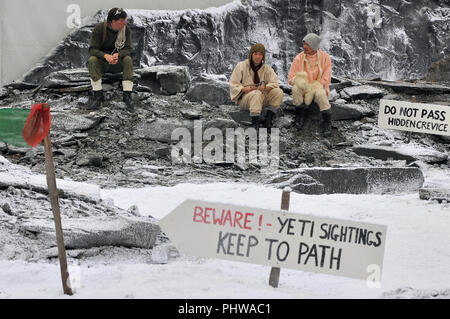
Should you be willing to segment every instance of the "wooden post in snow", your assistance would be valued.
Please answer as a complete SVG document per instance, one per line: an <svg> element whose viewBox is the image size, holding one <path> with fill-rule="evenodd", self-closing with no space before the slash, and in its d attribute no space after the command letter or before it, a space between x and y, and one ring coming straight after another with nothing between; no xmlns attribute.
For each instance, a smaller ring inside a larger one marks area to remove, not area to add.
<svg viewBox="0 0 450 319"><path fill-rule="evenodd" d="M269 279L269 285L277 289L279 284L280 268L276 267L272 267ZM284 189L282 195L281 206L281 210L289 211L290 199L290 189Z"/></svg>

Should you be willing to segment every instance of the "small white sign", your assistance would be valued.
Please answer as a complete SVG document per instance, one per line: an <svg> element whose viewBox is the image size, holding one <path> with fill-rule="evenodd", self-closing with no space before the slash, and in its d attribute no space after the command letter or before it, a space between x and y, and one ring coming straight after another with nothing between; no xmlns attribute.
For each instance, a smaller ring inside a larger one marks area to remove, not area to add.
<svg viewBox="0 0 450 319"><path fill-rule="evenodd" d="M437 105L420 103L414 103L403 101L385 100L381 100L378 119L378 127L385 129L392 129L412 132L441 135L450 135L450 106Z"/></svg>
<svg viewBox="0 0 450 319"><path fill-rule="evenodd" d="M348 277L365 280L372 280L374 266L377 270L377 277L381 282L381 277L387 228L386 226L336 219L319 217L287 212L200 201L187 200L160 221L160 225L175 246L184 254L202 257L244 262L282 268L288 268Z"/></svg>

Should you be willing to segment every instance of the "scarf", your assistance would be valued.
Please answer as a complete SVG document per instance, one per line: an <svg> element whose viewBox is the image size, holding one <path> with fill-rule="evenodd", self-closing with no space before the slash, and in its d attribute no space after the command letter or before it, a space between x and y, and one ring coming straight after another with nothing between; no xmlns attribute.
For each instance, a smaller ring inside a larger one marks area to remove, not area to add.
<svg viewBox="0 0 450 319"><path fill-rule="evenodd" d="M254 79L253 77L254 84L259 84L260 82L260 80L258 72L261 68L263 65L262 61L258 66L254 66L253 63L250 63L252 69L254 73Z"/></svg>

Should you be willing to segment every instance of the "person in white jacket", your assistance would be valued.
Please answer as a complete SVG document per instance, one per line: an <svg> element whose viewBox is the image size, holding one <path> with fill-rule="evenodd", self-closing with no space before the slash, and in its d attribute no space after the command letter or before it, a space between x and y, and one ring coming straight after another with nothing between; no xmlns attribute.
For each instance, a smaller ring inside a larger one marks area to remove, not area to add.
<svg viewBox="0 0 450 319"><path fill-rule="evenodd" d="M268 109L264 126L270 130L273 124L273 118L282 103L284 93L279 86L277 75L271 67L265 63L265 55L266 51L264 46L258 43L252 46L250 51L249 58L237 64L230 78L230 94L231 100L237 104L243 109L249 109L253 127L258 130L260 123L260 117L263 107L268 107Z"/></svg>

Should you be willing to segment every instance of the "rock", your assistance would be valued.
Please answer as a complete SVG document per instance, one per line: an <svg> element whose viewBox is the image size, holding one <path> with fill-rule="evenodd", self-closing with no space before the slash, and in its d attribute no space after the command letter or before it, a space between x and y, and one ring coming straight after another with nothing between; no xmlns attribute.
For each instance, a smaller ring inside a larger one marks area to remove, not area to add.
<svg viewBox="0 0 450 319"><path fill-rule="evenodd" d="M159 91L163 94L170 95L178 93L183 93L187 91L191 84L191 80L189 72L189 68L185 66L161 65L159 66L153 66L146 68L136 70L135 73L140 75L141 78L139 82L144 86L152 88L156 86L159 87Z"/></svg>
<svg viewBox="0 0 450 319"><path fill-rule="evenodd" d="M308 175L319 184L323 186L323 194L334 194L338 193L355 194L369 194L374 193L376 194L410 192L416 191L424 184L424 176L420 169L416 168L388 167L365 167L363 168L323 168L297 169L285 172L288 174L304 174Z"/></svg>
<svg viewBox="0 0 450 319"><path fill-rule="evenodd" d="M369 107L356 104L340 104L332 103L332 109L331 107L332 116L332 120L345 120L360 119L367 116L373 116L374 113Z"/></svg>
<svg viewBox="0 0 450 319"><path fill-rule="evenodd" d="M181 110L180 112L183 117L183 118L191 120L196 120L202 118L202 116L201 112L192 110Z"/></svg>
<svg viewBox="0 0 450 319"><path fill-rule="evenodd" d="M0 91L0 99L2 99L8 96L9 95L9 91L5 88L1 88Z"/></svg>
<svg viewBox="0 0 450 319"><path fill-rule="evenodd" d="M5 213L8 215L12 216L16 215L13 212L9 203L3 203L0 207L3 211Z"/></svg>
<svg viewBox="0 0 450 319"><path fill-rule="evenodd" d="M166 120L162 119L157 119L150 123L142 123L136 127L135 132L136 136L141 136L147 139L152 140L168 143L172 142L172 133L177 129L182 128L186 128L190 133L193 137L193 130L194 126L193 121L181 121L177 119L170 119Z"/></svg>
<svg viewBox="0 0 450 319"><path fill-rule="evenodd" d="M448 155L434 150L418 146L399 146L395 147L372 145L360 145L353 148L354 152L359 155L371 157L378 159L385 160L391 159L398 160L405 160L409 163L419 160L430 164L447 162Z"/></svg>
<svg viewBox="0 0 450 319"><path fill-rule="evenodd" d="M421 200L437 200L438 202L447 201L445 202L450 202L450 189L448 188L421 188L419 191L419 196Z"/></svg>
<svg viewBox="0 0 450 319"><path fill-rule="evenodd" d="M221 105L226 104L230 105L235 104L230 100L229 86L228 82L213 80L207 82L203 82L193 83L191 87L186 94L186 99L192 102L205 102L211 105Z"/></svg>
<svg viewBox="0 0 450 319"><path fill-rule="evenodd" d="M438 61L433 63L430 67L428 73L425 78L426 81L431 82L443 82L450 85L450 55L447 55L446 57Z"/></svg>
<svg viewBox="0 0 450 319"><path fill-rule="evenodd" d="M297 174L291 177L285 176L278 177L272 180L272 183L276 183L275 187L280 189L284 189L287 187L291 188L295 192L305 194L325 194L325 186L313 178L309 175L305 174Z"/></svg>
<svg viewBox="0 0 450 319"><path fill-rule="evenodd" d="M52 114L52 128L60 130L67 132L76 132L89 130L95 127L99 124L101 119L99 118L93 120L85 117L85 116L68 113L56 112Z"/></svg>
<svg viewBox="0 0 450 319"><path fill-rule="evenodd" d="M344 88L342 92L340 93L344 92L346 96L346 98L354 100L360 99L364 99L381 98L385 93L381 90L375 87L367 85L364 85L360 86L355 86Z"/></svg>
<svg viewBox="0 0 450 319"><path fill-rule="evenodd" d="M329 100L331 102L333 102L340 98L339 92L338 94L336 90L337 89L334 89L330 91Z"/></svg>
<svg viewBox="0 0 450 319"><path fill-rule="evenodd" d="M137 205L134 205L129 208L128 209L127 211L134 216L138 217L142 217L142 215L140 213L139 209Z"/></svg>
<svg viewBox="0 0 450 319"><path fill-rule="evenodd" d="M38 87L38 84L34 83L31 83L18 80L20 81L15 81L9 84L5 85L5 87L11 90L19 90L19 91L23 90L34 89Z"/></svg>
<svg viewBox="0 0 450 319"><path fill-rule="evenodd" d="M63 228L65 245L67 249L87 249L95 247L110 246L132 248L142 248L149 249L153 247L160 230L159 226L152 221L135 218L125 217L90 217L88 218L75 218L65 219L62 224ZM31 221L23 223L20 227L24 230L35 234L39 238L47 242L47 246L55 246L56 244L54 225L52 220L35 219Z"/></svg>
<svg viewBox="0 0 450 319"><path fill-rule="evenodd" d="M86 68L76 68L72 69L65 69L53 72L46 76L43 81L43 87L51 89L72 88L76 88L76 90L72 90L73 92L82 91L87 87L91 88L91 84L89 72ZM102 79L102 83L109 84L122 81L122 73L104 73ZM139 76L135 73L134 78L135 80L139 79ZM60 90L60 92L71 92L71 90Z"/></svg>
<svg viewBox="0 0 450 319"><path fill-rule="evenodd" d="M439 136L441 140L448 144L450 144L450 136L447 136L441 135Z"/></svg>
<svg viewBox="0 0 450 319"><path fill-rule="evenodd" d="M362 125L361 124L360 129L367 131L369 131L373 129L374 128L372 124L367 123Z"/></svg>
<svg viewBox="0 0 450 319"><path fill-rule="evenodd" d="M371 84L379 86L386 88L391 89L395 92L405 94L411 95L430 94L439 94L450 93L450 86L446 86L437 84L433 84L420 82L414 83L402 81L389 82L387 81L366 81L363 83Z"/></svg>
<svg viewBox="0 0 450 319"><path fill-rule="evenodd" d="M77 166L87 166L102 167L103 165L103 157L101 154L95 153L89 153L87 154L79 155L79 157L76 161Z"/></svg>

